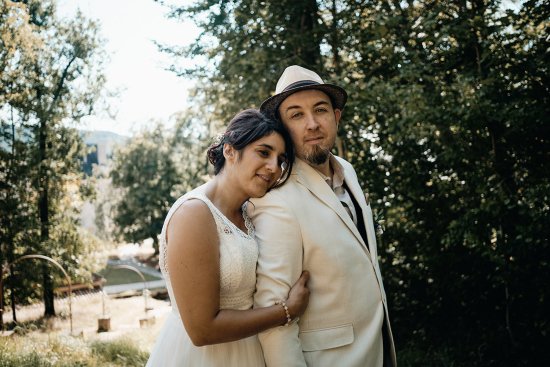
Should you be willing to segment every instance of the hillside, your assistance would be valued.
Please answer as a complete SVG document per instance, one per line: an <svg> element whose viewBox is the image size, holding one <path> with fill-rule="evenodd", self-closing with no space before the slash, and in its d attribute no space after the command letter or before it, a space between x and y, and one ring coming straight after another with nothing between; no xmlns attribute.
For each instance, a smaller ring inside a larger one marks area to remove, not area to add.
<svg viewBox="0 0 550 367"><path fill-rule="evenodd" d="M81 130L81 135L83 138L85 143L90 145L97 144L124 144L129 138L128 136L124 136L113 132L107 131L97 131Z"/></svg>

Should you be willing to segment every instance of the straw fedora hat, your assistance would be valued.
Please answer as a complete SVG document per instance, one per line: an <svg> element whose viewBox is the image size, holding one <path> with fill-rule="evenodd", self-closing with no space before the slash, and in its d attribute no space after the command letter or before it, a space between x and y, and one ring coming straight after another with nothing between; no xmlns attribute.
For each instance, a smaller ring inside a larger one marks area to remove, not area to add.
<svg viewBox="0 0 550 367"><path fill-rule="evenodd" d="M342 110L346 104L347 98L347 94L344 89L336 85L324 83L320 76L316 73L312 71L297 65L293 65L286 68L277 83L274 95L266 99L260 106L260 111L269 115L276 116L280 105L288 96L299 91L313 89L322 91L330 97L334 108Z"/></svg>

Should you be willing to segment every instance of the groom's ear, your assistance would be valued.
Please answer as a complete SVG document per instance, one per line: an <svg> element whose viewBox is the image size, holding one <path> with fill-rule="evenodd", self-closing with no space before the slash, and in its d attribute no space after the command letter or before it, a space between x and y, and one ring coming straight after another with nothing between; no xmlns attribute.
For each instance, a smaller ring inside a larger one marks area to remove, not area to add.
<svg viewBox="0 0 550 367"><path fill-rule="evenodd" d="M339 127L339 125L342 114L342 110L338 109L334 109L335 118L337 130Z"/></svg>

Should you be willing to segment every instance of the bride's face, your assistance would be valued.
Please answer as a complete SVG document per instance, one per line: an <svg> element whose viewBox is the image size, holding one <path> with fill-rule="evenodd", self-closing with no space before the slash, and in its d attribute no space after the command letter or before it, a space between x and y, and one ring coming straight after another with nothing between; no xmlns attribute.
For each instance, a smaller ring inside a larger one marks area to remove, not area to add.
<svg viewBox="0 0 550 367"><path fill-rule="evenodd" d="M277 133L274 132L251 143L239 152L233 162L233 168L238 185L242 187L249 197L262 197L271 188L282 175L282 165L286 160L284 139Z"/></svg>

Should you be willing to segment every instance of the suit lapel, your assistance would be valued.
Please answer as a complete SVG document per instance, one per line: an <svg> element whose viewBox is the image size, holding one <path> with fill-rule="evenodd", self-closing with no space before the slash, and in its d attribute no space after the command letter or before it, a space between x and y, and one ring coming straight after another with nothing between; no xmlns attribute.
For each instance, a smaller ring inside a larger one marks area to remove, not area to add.
<svg viewBox="0 0 550 367"><path fill-rule="evenodd" d="M350 191L350 195L353 195L359 205L356 209L362 212L367 240L366 244L354 223L345 210L332 190L326 183L317 171L300 159L296 159L292 175L296 175L297 182L303 185L316 197L322 202L337 213L340 218L361 244L375 271L376 276L381 292L384 304L386 304L386 297L379 268L377 259L376 238L374 230L372 214L361 189L353 172L351 172L344 167L344 179Z"/></svg>
<svg viewBox="0 0 550 367"><path fill-rule="evenodd" d="M367 251L369 251L358 229L332 190L327 184L316 170L300 159L296 159L294 170L297 176L297 181L303 185L315 196L326 205L336 212L339 217ZM361 208L356 208L356 210L361 210Z"/></svg>
<svg viewBox="0 0 550 367"><path fill-rule="evenodd" d="M357 218L357 227L365 243L368 243L368 239L365 227L365 223L363 214L363 210L361 206L357 201L355 197L352 193L348 186L348 185L344 180L344 186L350 197L354 206Z"/></svg>
<svg viewBox="0 0 550 367"><path fill-rule="evenodd" d="M346 184L347 184L351 194L355 197L360 207L357 209L362 211L368 245L369 254L377 276L384 302L386 302L386 297L382 282L382 279L377 259L377 251L376 236L374 228L372 212L368 205L365 197L354 173L344 169L344 175Z"/></svg>
<svg viewBox="0 0 550 367"><path fill-rule="evenodd" d="M367 206L366 200L361 188L358 183L356 178L348 170L344 169L344 179L348 189L357 202L359 207L355 209L362 212L363 222L365 229L366 241L368 241L368 248L371 255L376 253L376 249L371 248L376 245L375 240L373 241L375 235L370 226L369 223L372 222L372 216L370 210L366 210Z"/></svg>

